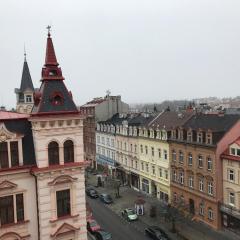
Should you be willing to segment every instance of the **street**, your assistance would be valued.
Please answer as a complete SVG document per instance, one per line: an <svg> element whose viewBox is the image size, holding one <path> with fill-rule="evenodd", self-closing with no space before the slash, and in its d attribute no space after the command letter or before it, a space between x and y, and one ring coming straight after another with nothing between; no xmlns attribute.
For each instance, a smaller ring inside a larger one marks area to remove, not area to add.
<svg viewBox="0 0 240 240"><path fill-rule="evenodd" d="M93 216L103 229L111 233L112 235L112 239L115 240L148 240L149 238L144 235L144 231L145 225L142 223L138 221L130 223L129 223L120 217L104 204L97 199L91 199L87 196L87 201L91 207L93 212Z"/></svg>

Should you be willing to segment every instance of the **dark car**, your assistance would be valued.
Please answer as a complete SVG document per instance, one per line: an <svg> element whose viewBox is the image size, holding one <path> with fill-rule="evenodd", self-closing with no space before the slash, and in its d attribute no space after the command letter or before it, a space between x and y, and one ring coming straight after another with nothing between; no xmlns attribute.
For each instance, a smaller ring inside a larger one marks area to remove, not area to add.
<svg viewBox="0 0 240 240"><path fill-rule="evenodd" d="M94 198L98 198L98 194L96 190L92 188L87 188L86 191L86 193L89 197Z"/></svg>
<svg viewBox="0 0 240 240"><path fill-rule="evenodd" d="M112 197L108 194L103 193L99 195L100 200L105 203L108 204L113 203L113 201Z"/></svg>
<svg viewBox="0 0 240 240"><path fill-rule="evenodd" d="M112 238L111 233L107 232L103 230L98 230L100 231L94 232L94 237L95 235L96 240L111 240Z"/></svg>
<svg viewBox="0 0 240 240"><path fill-rule="evenodd" d="M160 228L156 226L151 226L153 227L149 227L145 229L145 231L146 235L150 237L151 239L158 240L170 240L170 239L166 233Z"/></svg>

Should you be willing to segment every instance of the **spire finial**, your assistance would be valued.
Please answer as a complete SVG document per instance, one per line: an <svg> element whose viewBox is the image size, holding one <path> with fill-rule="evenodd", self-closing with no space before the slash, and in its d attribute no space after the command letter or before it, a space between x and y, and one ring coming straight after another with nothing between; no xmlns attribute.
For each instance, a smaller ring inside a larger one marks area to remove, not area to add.
<svg viewBox="0 0 240 240"><path fill-rule="evenodd" d="M48 37L52 36L51 35L50 33L51 31L51 25L49 25L46 27L48 30Z"/></svg>
<svg viewBox="0 0 240 240"><path fill-rule="evenodd" d="M24 44L24 60L26 63L26 54L27 56L26 51L25 42Z"/></svg>

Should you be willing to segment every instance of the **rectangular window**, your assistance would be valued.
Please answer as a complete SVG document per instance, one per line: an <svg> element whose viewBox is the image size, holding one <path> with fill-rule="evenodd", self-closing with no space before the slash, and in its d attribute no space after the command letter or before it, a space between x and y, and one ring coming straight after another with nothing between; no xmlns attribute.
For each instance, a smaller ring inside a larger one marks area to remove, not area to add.
<svg viewBox="0 0 240 240"><path fill-rule="evenodd" d="M204 204L202 203L200 203L199 208L199 215L204 216Z"/></svg>
<svg viewBox="0 0 240 240"><path fill-rule="evenodd" d="M189 176L189 187L192 188L194 187L193 176Z"/></svg>
<svg viewBox="0 0 240 240"><path fill-rule="evenodd" d="M144 170L144 164L145 163L141 162L141 168L143 172Z"/></svg>
<svg viewBox="0 0 240 240"><path fill-rule="evenodd" d="M0 145L0 167L3 168L9 168L8 153L8 147L7 142L1 142Z"/></svg>
<svg viewBox="0 0 240 240"><path fill-rule="evenodd" d="M203 159L202 155L199 155L198 158L198 166L199 168L203 168Z"/></svg>
<svg viewBox="0 0 240 240"><path fill-rule="evenodd" d="M134 145L130 144L130 151L133 152L133 146Z"/></svg>
<svg viewBox="0 0 240 240"><path fill-rule="evenodd" d="M176 161L176 151L174 149L172 152L172 160L175 161Z"/></svg>
<svg viewBox="0 0 240 240"><path fill-rule="evenodd" d="M234 206L235 204L235 194L232 192L230 192L229 195L229 204Z"/></svg>
<svg viewBox="0 0 240 240"><path fill-rule="evenodd" d="M136 154L137 152L137 145L134 145L134 150Z"/></svg>
<svg viewBox="0 0 240 240"><path fill-rule="evenodd" d="M165 170L165 179L168 179L168 170Z"/></svg>
<svg viewBox="0 0 240 240"><path fill-rule="evenodd" d="M228 179L229 181L234 182L235 177L234 176L234 170L230 169L228 171Z"/></svg>
<svg viewBox="0 0 240 240"><path fill-rule="evenodd" d="M203 192L204 190L204 186L203 179L200 179L199 182L199 191Z"/></svg>
<svg viewBox="0 0 240 240"><path fill-rule="evenodd" d="M57 218L69 215L71 215L71 211L70 198L70 189L66 189L68 190L57 191L56 193L57 203Z"/></svg>
<svg viewBox="0 0 240 240"><path fill-rule="evenodd" d="M24 221L24 201L23 194L17 194L16 197L16 204L17 218L17 222Z"/></svg>
<svg viewBox="0 0 240 240"><path fill-rule="evenodd" d="M197 141L198 143L202 143L202 133L200 132L198 133L197 134Z"/></svg>
<svg viewBox="0 0 240 240"><path fill-rule="evenodd" d="M143 145L140 145L140 150L142 154L143 152Z"/></svg>
<svg viewBox="0 0 240 240"><path fill-rule="evenodd" d="M209 156L207 159L207 167L208 171L211 171L212 169L212 160Z"/></svg>
<svg viewBox="0 0 240 240"><path fill-rule="evenodd" d="M32 96L30 95L26 95L26 101L27 103L31 103L32 101Z"/></svg>
<svg viewBox="0 0 240 240"><path fill-rule="evenodd" d="M213 195L213 182L208 182L208 193L209 195Z"/></svg>
<svg viewBox="0 0 240 240"><path fill-rule="evenodd" d="M19 166L19 157L18 146L18 142L16 141L12 141L14 142L10 142L11 159L11 165L12 167L17 166Z"/></svg>
<svg viewBox="0 0 240 240"><path fill-rule="evenodd" d="M193 157L192 159L192 155L193 154L189 153L188 158L188 165L191 166L192 166L193 160L192 162Z"/></svg>
<svg viewBox="0 0 240 240"><path fill-rule="evenodd" d="M13 199L13 195L9 196L1 197L0 200L0 215L1 225L10 224L10 223L14 223L14 208Z"/></svg>
<svg viewBox="0 0 240 240"><path fill-rule="evenodd" d="M162 177L162 168L159 168L159 176Z"/></svg>
<svg viewBox="0 0 240 240"><path fill-rule="evenodd" d="M168 157L167 150L164 150L164 158L166 161Z"/></svg>
<svg viewBox="0 0 240 240"><path fill-rule="evenodd" d="M234 155L235 155L235 148L231 148L231 154Z"/></svg>
<svg viewBox="0 0 240 240"><path fill-rule="evenodd" d="M179 176L180 184L182 184L183 186L184 182L184 173L182 172L180 172Z"/></svg>
<svg viewBox="0 0 240 240"><path fill-rule="evenodd" d="M210 207L208 210L208 219L213 220L213 211Z"/></svg>
<svg viewBox="0 0 240 240"><path fill-rule="evenodd" d="M148 146L145 146L145 153L147 156L148 152Z"/></svg>
<svg viewBox="0 0 240 240"><path fill-rule="evenodd" d="M179 151L179 163L182 164L183 164L184 160L184 156L182 151Z"/></svg>
<svg viewBox="0 0 240 240"><path fill-rule="evenodd" d="M148 164L146 162L146 172L149 172Z"/></svg>
<svg viewBox="0 0 240 240"><path fill-rule="evenodd" d="M152 174L155 175L155 166L152 166Z"/></svg>
<svg viewBox="0 0 240 240"><path fill-rule="evenodd" d="M151 147L152 155L153 158L154 156L154 147Z"/></svg>
<svg viewBox="0 0 240 240"><path fill-rule="evenodd" d="M161 158L161 149L158 149L158 157Z"/></svg>

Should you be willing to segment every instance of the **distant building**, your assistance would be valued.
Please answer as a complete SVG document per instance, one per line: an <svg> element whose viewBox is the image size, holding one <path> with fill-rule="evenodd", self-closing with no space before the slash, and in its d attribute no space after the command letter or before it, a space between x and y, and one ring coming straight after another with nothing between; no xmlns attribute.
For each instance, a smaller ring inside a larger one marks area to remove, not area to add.
<svg viewBox="0 0 240 240"><path fill-rule="evenodd" d="M30 113L33 107L34 101L34 91L35 91L31 77L28 65L26 58L26 54L25 53L23 68L21 82L20 88L16 88L15 90L17 103L16 104L16 111L20 113Z"/></svg>
<svg viewBox="0 0 240 240"><path fill-rule="evenodd" d="M174 206L179 206L196 219L203 222L216 229L221 228L221 215L219 209L219 204L223 198L222 189L222 162L220 158L221 154L226 148L236 137L240 135L240 127L239 116L235 115L200 114L196 114L191 119L181 126L172 129L171 136L169 140L170 148L171 180L171 201Z"/></svg>
<svg viewBox="0 0 240 240"><path fill-rule="evenodd" d="M95 134L96 125L97 121L104 121L113 116L114 114L119 113L127 113L129 109L129 105L121 101L121 96L114 96L106 95L108 96L98 98L94 98L92 101L88 102L80 107L80 110L81 114L85 116L84 125L84 149L85 159L92 162L92 167L96 167L96 132Z"/></svg>

